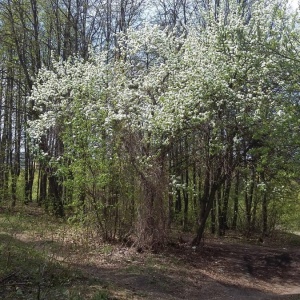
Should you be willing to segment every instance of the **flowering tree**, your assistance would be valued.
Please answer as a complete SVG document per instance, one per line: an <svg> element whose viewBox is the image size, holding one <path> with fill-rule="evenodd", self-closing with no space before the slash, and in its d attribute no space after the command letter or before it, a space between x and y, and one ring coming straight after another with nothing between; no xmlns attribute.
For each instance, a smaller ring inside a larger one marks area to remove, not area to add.
<svg viewBox="0 0 300 300"><path fill-rule="evenodd" d="M288 120L298 111L294 109L291 93L294 89L281 73L294 57L295 45L292 51L285 41L290 35L299 36L297 30L287 18L286 10L277 4L253 3L251 17L245 14L244 6L232 0L218 6L217 13L205 15L205 27L189 26L181 30L146 26L138 30L129 30L118 35L118 57L108 62L106 53L92 54L88 62L74 57L66 62L53 62L52 70L42 69L36 81L31 98L39 117L30 123L30 136L40 142L48 134L48 146L42 147L41 157L48 157L49 165L69 188L70 203L85 212L93 208L100 229L107 234L107 226L132 227L125 223L126 208L134 212L136 244L141 247L150 246L155 248L163 244L167 238L168 212L172 210L173 197L180 194L181 190L194 196L198 227L194 243L199 245L210 213L218 206L220 234L224 233L227 226L228 206L233 180L238 173L242 173L247 224L249 228L254 221L257 203L253 196L263 198L264 214L267 208L268 175L273 181L276 176L269 175L269 165L282 160L282 150ZM185 184L176 174L182 165L174 157L175 149L181 148L183 139L187 158ZM193 169L193 179L190 185L189 181L191 165ZM278 142L273 152L274 141ZM185 214L189 210L187 201Z"/></svg>

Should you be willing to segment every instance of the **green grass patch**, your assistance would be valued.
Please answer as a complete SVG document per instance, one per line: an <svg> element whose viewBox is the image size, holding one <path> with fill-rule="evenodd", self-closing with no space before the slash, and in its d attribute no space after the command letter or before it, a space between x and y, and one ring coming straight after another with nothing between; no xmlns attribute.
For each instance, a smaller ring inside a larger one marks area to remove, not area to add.
<svg viewBox="0 0 300 300"><path fill-rule="evenodd" d="M83 276L81 272L74 268L65 259L71 252L79 250L79 245L67 240L72 238L72 234L76 237L76 228L72 232L72 228L62 220L58 220L53 217L45 215L36 207L19 207L14 211L2 209L0 213L0 299L13 300L23 299L30 300L49 300L55 299L64 300L75 300L92 299L96 300L105 299L111 299L107 290L103 288L100 280Z"/></svg>
<svg viewBox="0 0 300 300"><path fill-rule="evenodd" d="M18 239L7 234L2 233L0 236L0 283L2 287L0 295L0 299L52 299L46 296L49 294L61 295L57 299L64 299L63 295L65 288L73 281L77 279L78 274L72 272L53 260L48 256L46 252L36 250L31 244L18 240Z"/></svg>

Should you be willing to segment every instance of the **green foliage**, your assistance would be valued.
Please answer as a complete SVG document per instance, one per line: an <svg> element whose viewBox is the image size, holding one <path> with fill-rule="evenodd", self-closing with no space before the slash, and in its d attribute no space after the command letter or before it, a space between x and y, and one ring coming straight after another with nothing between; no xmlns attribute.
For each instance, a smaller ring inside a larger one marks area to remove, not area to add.
<svg viewBox="0 0 300 300"><path fill-rule="evenodd" d="M298 194L297 192L298 196L294 194L291 198L286 199L284 203L283 202L280 208L280 221L279 223L282 228L293 231L299 231L300 229L300 222L299 215L300 207L300 203L299 192Z"/></svg>

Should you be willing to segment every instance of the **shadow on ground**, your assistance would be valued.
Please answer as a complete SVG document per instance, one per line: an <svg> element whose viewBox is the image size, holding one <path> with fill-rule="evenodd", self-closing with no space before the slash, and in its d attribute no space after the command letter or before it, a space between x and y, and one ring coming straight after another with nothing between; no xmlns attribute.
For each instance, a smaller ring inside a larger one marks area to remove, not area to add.
<svg viewBox="0 0 300 300"><path fill-rule="evenodd" d="M76 264L76 268L80 268L86 275L101 279L108 285L112 283L119 289L125 291L128 299L238 299L300 299L300 289L298 289L300 280L300 261L299 250L275 249L268 247L253 245L241 245L233 243L222 243L208 242L204 247L195 251L190 247L186 246L170 248L162 255L158 257L153 255L150 263L143 261L136 252L134 259L127 261L127 266L103 267L95 259L93 265ZM287 295L277 295L283 293Z"/></svg>
<svg viewBox="0 0 300 300"><path fill-rule="evenodd" d="M166 271L167 275L156 270L149 271L149 268L141 269L137 272L132 272L125 269L115 268L117 269L110 269L93 266L80 266L86 273L96 278L101 278L103 284L109 286L113 283L115 289L123 290L123 294L127 294L127 299L234 299L238 300L249 299L291 299L286 296L279 296L271 293L260 291L259 289L244 287L236 285L224 283L202 274L195 275L179 274L174 272Z"/></svg>

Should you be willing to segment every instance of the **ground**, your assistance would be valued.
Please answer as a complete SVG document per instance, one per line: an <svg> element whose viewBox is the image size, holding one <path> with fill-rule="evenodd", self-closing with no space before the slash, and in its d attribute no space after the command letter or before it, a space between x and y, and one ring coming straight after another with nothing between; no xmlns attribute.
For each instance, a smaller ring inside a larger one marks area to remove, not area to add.
<svg viewBox="0 0 300 300"><path fill-rule="evenodd" d="M188 235L177 239L159 253L144 252L140 253L126 245L103 243L92 230L79 228L62 221L58 222L50 217L42 217L41 212L38 208L29 212L27 208L21 212L0 211L0 299L94 299L218 299L300 299L300 236L295 233L278 233L262 242L255 239L248 241L232 232L222 239L206 235L201 247L195 248L190 246Z"/></svg>

